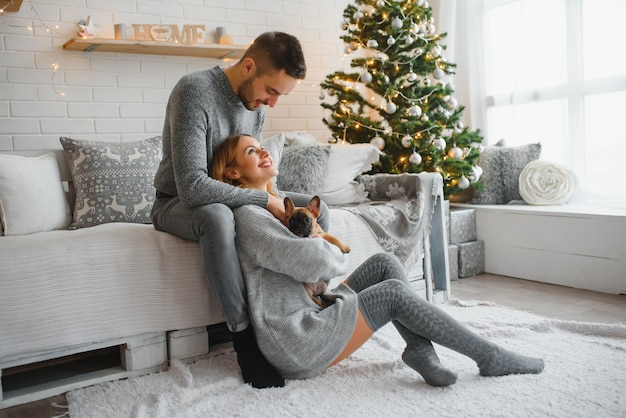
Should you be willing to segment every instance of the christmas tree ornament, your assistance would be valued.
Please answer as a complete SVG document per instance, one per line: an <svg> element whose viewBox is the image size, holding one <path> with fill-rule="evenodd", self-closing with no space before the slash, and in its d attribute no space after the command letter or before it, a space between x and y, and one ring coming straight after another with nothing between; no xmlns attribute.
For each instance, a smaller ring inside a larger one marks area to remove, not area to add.
<svg viewBox="0 0 626 418"><path fill-rule="evenodd" d="M353 19L356 20L358 20L364 17L364 14L360 11L356 11L353 15Z"/></svg>
<svg viewBox="0 0 626 418"><path fill-rule="evenodd" d="M373 78L372 74L368 72L366 72L361 75L361 81L367 84L371 82Z"/></svg>
<svg viewBox="0 0 626 418"><path fill-rule="evenodd" d="M447 107L452 110L456 108L458 105L458 104L457 100L453 97L452 97L448 100L447 105Z"/></svg>
<svg viewBox="0 0 626 418"><path fill-rule="evenodd" d="M325 98L325 97L324 93L320 93L319 98L319 100L324 100Z"/></svg>
<svg viewBox="0 0 626 418"><path fill-rule="evenodd" d="M459 159L463 156L463 150L460 148L456 146L455 146L449 149L448 151L448 155L450 158Z"/></svg>
<svg viewBox="0 0 626 418"><path fill-rule="evenodd" d="M385 1L383 0L378 0L377 3L376 2L377 7L381 8L385 6Z"/></svg>
<svg viewBox="0 0 626 418"><path fill-rule="evenodd" d="M372 39L367 42L367 47L370 48L377 48L379 45L377 41L378 40Z"/></svg>
<svg viewBox="0 0 626 418"><path fill-rule="evenodd" d="M417 105L412 105L409 109L409 115L413 117L420 117L422 113L422 109Z"/></svg>
<svg viewBox="0 0 626 418"><path fill-rule="evenodd" d="M405 43L406 45L410 45L413 44L414 40L414 39L409 33L405 39Z"/></svg>
<svg viewBox="0 0 626 418"><path fill-rule="evenodd" d="M437 149L441 151L445 150L446 146L447 145L445 140L443 139L444 138L438 137L432 141L433 146Z"/></svg>
<svg viewBox="0 0 626 418"><path fill-rule="evenodd" d="M463 177L463 176L459 178L457 182L457 187L462 190L463 190L467 189L470 185L470 181L465 177Z"/></svg>
<svg viewBox="0 0 626 418"><path fill-rule="evenodd" d="M482 168L478 166L473 166L470 174L469 179L471 183L474 183L478 181L482 175Z"/></svg>
<svg viewBox="0 0 626 418"><path fill-rule="evenodd" d="M392 20L391 26L396 29L401 29L403 26L403 21L397 16Z"/></svg>
<svg viewBox="0 0 626 418"><path fill-rule="evenodd" d="M377 148L382 151L384 149L385 143L384 139L378 135L376 136L370 140L370 143Z"/></svg>
<svg viewBox="0 0 626 418"><path fill-rule="evenodd" d="M410 82L413 82L417 80L418 78L418 77L415 73L411 71L407 76L407 80Z"/></svg>
<svg viewBox="0 0 626 418"><path fill-rule="evenodd" d="M418 153L414 151L409 158L409 161L411 164L418 165L422 162L422 156Z"/></svg>
<svg viewBox="0 0 626 418"><path fill-rule="evenodd" d="M440 68L436 68L433 72L433 77L438 80L442 78L444 75L444 71Z"/></svg>
<svg viewBox="0 0 626 418"><path fill-rule="evenodd" d="M392 114L396 112L397 108L396 104L392 102L388 102L385 108L386 113Z"/></svg>
<svg viewBox="0 0 626 418"><path fill-rule="evenodd" d="M406 135L402 137L401 142L402 146L406 148L407 148L411 147L412 143L412 139L410 135Z"/></svg>
<svg viewBox="0 0 626 418"><path fill-rule="evenodd" d="M387 44L390 45L390 46L395 44L396 42L395 37L394 39L391 35L387 40Z"/></svg>
<svg viewBox="0 0 626 418"><path fill-rule="evenodd" d="M437 45L431 49L431 55L434 57L438 57L441 55L442 51L442 50L441 46Z"/></svg>

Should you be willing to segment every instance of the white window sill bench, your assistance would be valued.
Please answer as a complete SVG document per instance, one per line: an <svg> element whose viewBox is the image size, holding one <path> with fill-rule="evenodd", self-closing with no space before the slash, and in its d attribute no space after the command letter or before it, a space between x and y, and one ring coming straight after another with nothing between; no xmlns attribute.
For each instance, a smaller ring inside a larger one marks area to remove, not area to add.
<svg viewBox="0 0 626 418"><path fill-rule="evenodd" d="M626 294L626 211L617 209L572 205L548 206L451 204L451 207L475 208L477 239L484 241L485 253L485 271L489 273L566 286L617 294Z"/></svg>

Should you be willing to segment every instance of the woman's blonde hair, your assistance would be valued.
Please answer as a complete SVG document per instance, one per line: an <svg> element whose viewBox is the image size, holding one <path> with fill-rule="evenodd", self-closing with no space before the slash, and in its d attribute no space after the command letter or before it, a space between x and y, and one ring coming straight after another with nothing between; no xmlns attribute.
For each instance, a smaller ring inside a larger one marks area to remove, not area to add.
<svg viewBox="0 0 626 418"><path fill-rule="evenodd" d="M237 147L239 142L242 137L253 137L248 134L238 134L227 137L215 150L213 157L211 172L211 177L217 180L239 187L245 187L239 180L229 178L226 173L226 169L233 167L236 161ZM273 181L269 181L266 187L266 191L273 195L278 196L273 186Z"/></svg>

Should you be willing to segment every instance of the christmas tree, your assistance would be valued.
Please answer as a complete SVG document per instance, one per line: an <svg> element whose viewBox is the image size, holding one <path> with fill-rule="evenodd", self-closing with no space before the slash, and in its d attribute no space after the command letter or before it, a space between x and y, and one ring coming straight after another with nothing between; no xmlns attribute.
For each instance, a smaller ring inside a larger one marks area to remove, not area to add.
<svg viewBox="0 0 626 418"><path fill-rule="evenodd" d="M443 54L446 47L442 42L446 34L437 34L430 6L426 0L357 0L344 9L342 27L346 55L350 56L352 72L338 71L328 75L322 83L321 106L326 109L323 121L331 130L334 141L354 143L371 143L383 151L380 161L373 166L372 173L417 173L423 171L442 173L444 181L444 195L448 197L470 187L481 189L480 177L482 170L475 164L482 149L480 131L472 131L463 125L461 119L464 108L454 99L454 84L445 81L446 76L454 74L455 65L446 61Z"/></svg>

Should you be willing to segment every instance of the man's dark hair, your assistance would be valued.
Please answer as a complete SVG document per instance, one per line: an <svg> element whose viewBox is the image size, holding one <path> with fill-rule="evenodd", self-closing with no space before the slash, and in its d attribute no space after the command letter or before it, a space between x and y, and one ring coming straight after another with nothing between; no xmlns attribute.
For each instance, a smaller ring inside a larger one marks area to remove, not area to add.
<svg viewBox="0 0 626 418"><path fill-rule="evenodd" d="M286 33L280 32L267 32L258 36L249 47L241 59L250 58L254 59L257 66L257 76L270 72L284 70L287 75L300 80L304 79L306 75L306 65L303 52L299 40L295 37Z"/></svg>

